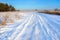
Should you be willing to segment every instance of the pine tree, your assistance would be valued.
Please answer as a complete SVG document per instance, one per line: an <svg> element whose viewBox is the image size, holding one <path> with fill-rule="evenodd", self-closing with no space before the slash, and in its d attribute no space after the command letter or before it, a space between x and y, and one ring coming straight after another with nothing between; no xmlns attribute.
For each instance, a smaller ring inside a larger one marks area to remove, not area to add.
<svg viewBox="0 0 60 40"><path fill-rule="evenodd" d="M0 3L0 11L15 11L15 9L12 5L8 5L6 2L6 4L2 3Z"/></svg>

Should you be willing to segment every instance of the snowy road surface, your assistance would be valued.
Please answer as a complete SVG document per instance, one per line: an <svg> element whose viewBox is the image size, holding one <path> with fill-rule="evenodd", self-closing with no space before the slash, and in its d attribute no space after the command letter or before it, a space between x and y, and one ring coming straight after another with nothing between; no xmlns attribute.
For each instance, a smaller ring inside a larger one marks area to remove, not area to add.
<svg viewBox="0 0 60 40"><path fill-rule="evenodd" d="M21 20L21 22L17 22L13 24L8 25L2 28L0 28L0 40L60 40L60 15L53 15L41 13L37 13L36 11L36 13L34 12L29 14L27 15L28 14L24 14L27 16L24 16Z"/></svg>

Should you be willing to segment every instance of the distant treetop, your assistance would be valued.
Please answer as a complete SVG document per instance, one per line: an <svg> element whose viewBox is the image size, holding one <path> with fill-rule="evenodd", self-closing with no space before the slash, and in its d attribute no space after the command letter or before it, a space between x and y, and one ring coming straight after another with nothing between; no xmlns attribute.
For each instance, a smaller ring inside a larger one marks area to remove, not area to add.
<svg viewBox="0 0 60 40"><path fill-rule="evenodd" d="M0 12L3 11L15 11L15 9L12 5L8 5L6 2L6 4L4 3L0 3Z"/></svg>

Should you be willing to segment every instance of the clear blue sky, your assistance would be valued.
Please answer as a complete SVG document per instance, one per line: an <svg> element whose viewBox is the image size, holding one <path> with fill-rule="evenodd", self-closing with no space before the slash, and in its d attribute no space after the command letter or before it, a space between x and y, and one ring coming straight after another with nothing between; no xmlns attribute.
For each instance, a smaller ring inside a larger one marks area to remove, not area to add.
<svg viewBox="0 0 60 40"><path fill-rule="evenodd" d="M0 2L7 3L14 6L16 9L52 9L59 8L60 10L60 0L0 0Z"/></svg>

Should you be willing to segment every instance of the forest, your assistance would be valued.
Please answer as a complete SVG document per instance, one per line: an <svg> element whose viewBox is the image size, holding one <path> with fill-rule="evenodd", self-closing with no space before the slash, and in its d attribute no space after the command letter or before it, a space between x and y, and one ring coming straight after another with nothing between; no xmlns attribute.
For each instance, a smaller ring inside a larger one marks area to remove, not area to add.
<svg viewBox="0 0 60 40"><path fill-rule="evenodd" d="M0 12L4 11L2 12L7 11L15 11L16 9L11 5L6 4L8 3L0 3Z"/></svg>

